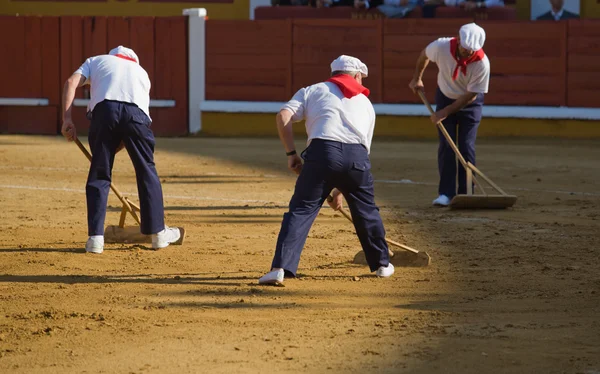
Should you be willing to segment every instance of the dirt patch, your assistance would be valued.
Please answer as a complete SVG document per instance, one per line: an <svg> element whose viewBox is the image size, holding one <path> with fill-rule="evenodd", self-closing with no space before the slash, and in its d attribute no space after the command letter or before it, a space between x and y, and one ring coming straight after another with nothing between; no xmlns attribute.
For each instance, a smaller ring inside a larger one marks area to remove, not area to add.
<svg viewBox="0 0 600 374"><path fill-rule="evenodd" d="M504 211L450 211L429 206L436 194L436 143L375 141L372 157L377 197L389 237L429 253L434 259L429 268L401 268L392 279L379 280L351 261L360 247L349 221L327 208L322 209L307 241L297 279L286 281L285 288L259 287L256 281L269 267L281 219L294 187L294 177L287 172L277 139L158 139L156 158L165 196L167 223L187 227L187 245L152 252L146 245L107 245L103 255L87 255L82 249L86 239L85 186L88 162L75 146L57 137L0 136L0 372L95 373L245 373L268 372L352 373L594 373L600 371L600 190L600 142L582 141L484 141L478 146L480 168L505 190L520 196L515 208ZM125 154L118 154L113 181L124 193L136 193L134 172ZM111 194L106 224L118 224L119 201Z"/></svg>

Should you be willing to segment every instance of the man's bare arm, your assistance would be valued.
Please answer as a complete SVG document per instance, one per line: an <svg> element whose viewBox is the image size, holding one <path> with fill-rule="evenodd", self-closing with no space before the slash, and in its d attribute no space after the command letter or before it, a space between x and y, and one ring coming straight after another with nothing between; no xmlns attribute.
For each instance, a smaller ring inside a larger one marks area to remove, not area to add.
<svg viewBox="0 0 600 374"><path fill-rule="evenodd" d="M424 72L430 61L426 54L424 49L419 56L417 60L416 66L412 81L410 82L409 86L415 94L419 90L425 89L423 84L422 79Z"/></svg>
<svg viewBox="0 0 600 374"><path fill-rule="evenodd" d="M450 105L444 108L439 110L432 114L430 118L432 123L436 124L442 121L450 115L459 111L466 106L471 103L476 99L477 95L476 93L468 93L461 96Z"/></svg>
<svg viewBox="0 0 600 374"><path fill-rule="evenodd" d="M276 117L276 120L279 137L287 153L295 149L293 132L292 125L292 113L289 111L284 109L279 112Z"/></svg>
<svg viewBox="0 0 600 374"><path fill-rule="evenodd" d="M292 113L289 111L284 109L279 112L276 117L276 120L279 137L287 153L295 151L292 123ZM298 154L295 154L288 156L288 168L297 174L300 174L302 167L302 160Z"/></svg>
<svg viewBox="0 0 600 374"><path fill-rule="evenodd" d="M444 108L445 112L445 115L448 116L459 111L465 107L466 106L470 104L476 99L477 95L477 93L472 93L470 92L461 96L450 105Z"/></svg>
<svg viewBox="0 0 600 374"><path fill-rule="evenodd" d="M73 102L75 96L76 88L83 86L87 78L80 74L76 73L67 79L64 85L63 91L62 106L63 120L66 118L71 118L71 111Z"/></svg>
<svg viewBox="0 0 600 374"><path fill-rule="evenodd" d="M413 77L418 79L422 79L425 70L429 63L429 58L427 57L425 49L420 53L418 60L417 58L417 60L415 72Z"/></svg>
<svg viewBox="0 0 600 374"><path fill-rule="evenodd" d="M63 123L61 131L63 135L71 142L76 136L76 128L72 121L72 105L74 100L76 89L84 85L87 78L80 74L76 73L67 79L64 85L62 103L62 117Z"/></svg>

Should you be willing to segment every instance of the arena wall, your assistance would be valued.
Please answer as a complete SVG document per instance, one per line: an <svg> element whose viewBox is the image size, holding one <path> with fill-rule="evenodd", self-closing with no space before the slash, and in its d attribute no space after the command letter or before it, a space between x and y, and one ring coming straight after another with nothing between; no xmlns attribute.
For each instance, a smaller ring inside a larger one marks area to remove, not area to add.
<svg viewBox="0 0 600 374"><path fill-rule="evenodd" d="M411 128L423 125L424 107L407 88L419 51L438 36L452 36L467 19L344 20L340 19L234 20L200 20L206 35L189 34L187 17L0 17L0 45L11 52L10 58L0 59L0 68L9 73L0 89L0 132L58 134L62 83L87 57L102 53L119 44L130 46L137 52L152 81L151 110L157 136L178 136L190 134L201 128L201 135L275 135L272 116L282 101L288 100L298 88L327 78L329 71L329 63L340 54L356 55L368 64L371 74L366 81L379 116L378 134L426 137L432 135L430 129ZM479 21L489 34L485 49L491 60L492 74L482 134L502 136L599 136L594 120L600 119L600 105L594 97L600 88L600 45L596 42L600 36L600 20L575 20L563 22L492 21ZM84 132L87 125L85 103L90 94L87 89L78 91L74 118ZM432 65L424 78L429 100L433 101L437 69ZM204 56L190 64L192 57L188 52L194 43L201 44ZM201 113L202 126L192 126L190 113ZM191 78L199 71L204 72L200 82ZM191 95L199 90L202 95Z"/></svg>
<svg viewBox="0 0 600 374"><path fill-rule="evenodd" d="M0 69L9 74L3 74L3 83L0 87L0 104L9 98L47 100L47 105L25 106L6 103L0 106L0 132L54 134L59 133L60 107L63 83L89 56L107 53L109 49L121 45L129 46L135 50L143 67L147 70L152 83L151 98L161 106L151 106L151 114L156 135L187 135L188 92L187 83L187 20L183 17L92 17L64 16L60 17L0 17L0 44L5 51L12 51L8 58L0 58ZM89 97L89 85L77 91L73 117L80 133L86 133L89 123L85 117L86 101ZM160 105L163 101L173 102L173 108Z"/></svg>

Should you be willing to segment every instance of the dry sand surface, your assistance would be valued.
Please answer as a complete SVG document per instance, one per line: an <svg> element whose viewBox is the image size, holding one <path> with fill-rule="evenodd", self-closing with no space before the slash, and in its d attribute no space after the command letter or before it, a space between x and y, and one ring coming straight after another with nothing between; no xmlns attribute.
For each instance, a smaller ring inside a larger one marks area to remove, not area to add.
<svg viewBox="0 0 600 374"><path fill-rule="evenodd" d="M107 245L102 255L85 254L86 227L85 186L88 162L75 146L58 137L0 136L0 373L442 373L600 373L600 141L511 140L480 140L478 148L480 168L502 187L520 197L515 208L501 211L454 211L431 207L437 184L436 142L375 141L372 155L377 197L389 237L428 252L434 258L429 268L398 268L393 279L378 279L351 260L360 247L349 222L325 206L317 218L305 247L297 279L289 279L284 288L257 286L257 280L269 267L281 219L293 190L294 176L286 170L286 161L278 139L158 139L156 162L164 188L167 224L186 226L187 243L154 252L144 245ZM134 173L125 152L115 162L114 183L125 193L136 193ZM118 223L120 204L111 192L107 224Z"/></svg>

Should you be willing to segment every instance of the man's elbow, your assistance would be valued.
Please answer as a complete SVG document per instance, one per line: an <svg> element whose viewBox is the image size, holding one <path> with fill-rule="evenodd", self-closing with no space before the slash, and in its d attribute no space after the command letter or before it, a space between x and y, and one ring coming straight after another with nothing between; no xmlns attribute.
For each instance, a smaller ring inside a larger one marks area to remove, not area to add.
<svg viewBox="0 0 600 374"><path fill-rule="evenodd" d="M277 113L276 118L276 123L279 127L280 126L283 124L283 111L281 111Z"/></svg>
<svg viewBox="0 0 600 374"><path fill-rule="evenodd" d="M467 98L467 102L469 103L474 102L478 95L478 93L469 92L466 96Z"/></svg>
<svg viewBox="0 0 600 374"><path fill-rule="evenodd" d="M284 126L289 122L290 122L292 116L289 110L284 109L280 111L279 111L276 116L276 121L278 125Z"/></svg>
<svg viewBox="0 0 600 374"><path fill-rule="evenodd" d="M80 74L73 74L66 80L64 85L65 89L69 87L73 87L76 88L83 85L85 82L85 78Z"/></svg>
<svg viewBox="0 0 600 374"><path fill-rule="evenodd" d="M64 88L65 90L71 87L77 87L77 82L73 76L71 76L66 80L64 84Z"/></svg>

